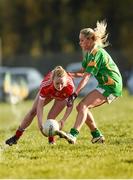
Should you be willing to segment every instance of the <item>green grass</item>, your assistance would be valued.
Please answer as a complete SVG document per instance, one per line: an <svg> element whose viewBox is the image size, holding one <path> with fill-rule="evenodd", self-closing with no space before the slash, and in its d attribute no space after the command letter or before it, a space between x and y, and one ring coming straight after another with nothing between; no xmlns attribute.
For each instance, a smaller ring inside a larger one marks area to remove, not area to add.
<svg viewBox="0 0 133 180"><path fill-rule="evenodd" d="M54 179L73 178L73 179L80 178L107 178L133 178L133 97L129 96L125 90L123 97L122 97L110 105L106 105L93 109L93 114L96 120L98 126L105 136L106 140L106 144L91 144L90 140L91 138L88 128L84 125L77 140L77 144L73 145L68 144L64 139L57 139L57 143L53 146L49 145L46 138L42 136L37 127L37 122L35 117L34 121L24 134L17 145L9 147L4 144L5 139L13 135L21 120L24 115L30 107L32 103L31 101L24 102L16 106L12 106L8 104L0 103L0 178L44 178L42 179L50 178ZM76 114L76 110L74 109L64 129L64 130L69 131L75 120ZM50 108L51 104L44 108L44 119L46 119L47 112ZM62 113L58 118L59 120L62 116ZM81 99L77 99L76 103Z"/></svg>

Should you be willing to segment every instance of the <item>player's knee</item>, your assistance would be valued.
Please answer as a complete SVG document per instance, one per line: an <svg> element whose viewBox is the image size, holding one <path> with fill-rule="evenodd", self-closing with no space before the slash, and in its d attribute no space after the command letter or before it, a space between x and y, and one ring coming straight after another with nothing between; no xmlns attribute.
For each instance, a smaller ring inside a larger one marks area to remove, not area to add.
<svg viewBox="0 0 133 180"><path fill-rule="evenodd" d="M80 112L85 110L87 107L84 103L82 103L82 102L78 104L76 108L78 112L79 110Z"/></svg>

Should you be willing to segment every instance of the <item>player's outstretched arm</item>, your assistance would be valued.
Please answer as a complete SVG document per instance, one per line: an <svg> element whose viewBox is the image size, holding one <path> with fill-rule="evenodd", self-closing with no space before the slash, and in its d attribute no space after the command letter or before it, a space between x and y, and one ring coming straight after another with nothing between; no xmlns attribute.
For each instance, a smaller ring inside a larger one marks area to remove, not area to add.
<svg viewBox="0 0 133 180"><path fill-rule="evenodd" d="M43 128L42 124L43 122L42 118L43 120L43 108L44 100L46 99L41 99L40 96L38 101L37 108L37 115L38 125L41 132L42 132Z"/></svg>

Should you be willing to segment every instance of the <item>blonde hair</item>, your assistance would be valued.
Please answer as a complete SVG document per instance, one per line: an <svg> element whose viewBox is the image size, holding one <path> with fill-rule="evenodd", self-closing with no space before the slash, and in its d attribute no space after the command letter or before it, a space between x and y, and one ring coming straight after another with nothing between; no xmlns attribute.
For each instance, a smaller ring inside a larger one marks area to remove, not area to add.
<svg viewBox="0 0 133 180"><path fill-rule="evenodd" d="M54 79L55 78L61 78L67 75L66 71L64 70L62 66L56 66L52 72L53 72L52 78Z"/></svg>
<svg viewBox="0 0 133 180"><path fill-rule="evenodd" d="M93 39L96 45L100 46L101 47L107 47L109 44L109 42L107 42L108 34L107 35L106 30L107 24L105 20L101 21L102 22L97 21L96 26L97 27L93 29L91 28L85 28L80 31L80 33L84 35L86 38Z"/></svg>

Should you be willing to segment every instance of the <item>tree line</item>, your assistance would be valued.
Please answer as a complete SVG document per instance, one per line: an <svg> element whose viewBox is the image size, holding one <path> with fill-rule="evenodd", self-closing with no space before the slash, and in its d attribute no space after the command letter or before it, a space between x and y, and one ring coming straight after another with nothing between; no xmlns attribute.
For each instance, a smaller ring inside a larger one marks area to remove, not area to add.
<svg viewBox="0 0 133 180"><path fill-rule="evenodd" d="M106 19L108 26L107 30L109 31L109 40L111 44L110 49L120 49L123 55L127 60L129 68L133 64L132 59L133 53L132 48L133 50L133 32L132 34L133 26L133 13L132 9L133 5L133 1L131 0L122 1L118 0L88 0L32 0L0 0L0 34L2 45L2 54L3 58L7 58L18 55L23 54L28 54L32 56L39 56L45 53L58 52L72 53L80 50L79 49L78 38L80 29L87 27L95 27L96 21Z"/></svg>

